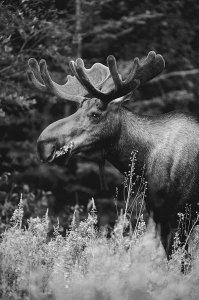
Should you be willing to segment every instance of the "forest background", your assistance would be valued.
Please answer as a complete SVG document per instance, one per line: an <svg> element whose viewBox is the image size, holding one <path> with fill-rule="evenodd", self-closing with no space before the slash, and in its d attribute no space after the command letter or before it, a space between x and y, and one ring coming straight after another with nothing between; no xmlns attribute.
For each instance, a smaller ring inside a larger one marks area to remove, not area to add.
<svg viewBox="0 0 199 300"><path fill-rule="evenodd" d="M116 58L120 72L125 76L131 67L132 59L137 56L141 58L152 50L163 55L166 61L166 68L164 73L137 91L128 105L134 112L151 115L164 113L175 109L199 113L199 2L195 0L142 0L75 0L6 0L0 2L0 146L0 214L1 218L0 233L9 224L9 220L19 201L20 195L23 194L25 217L36 216L42 216L48 207L52 223L59 217L62 230L71 223L71 215L77 205L83 216L92 196L96 200L100 225L113 224L116 216L114 197L116 185L121 208L123 199L122 190L123 177L111 165L107 164L105 170L106 190L101 188L98 167L95 157L90 157L83 160L74 156L66 166L62 159L55 164L41 164L37 157L36 146L37 139L42 130L53 121L72 114L76 109L75 104L61 100L50 94L37 91L28 80L26 74L28 58L33 57L39 60L45 58L54 80L60 83L65 83L66 75L70 73L68 62L80 56L84 59L87 68L97 61L106 64L106 57L112 53Z"/></svg>

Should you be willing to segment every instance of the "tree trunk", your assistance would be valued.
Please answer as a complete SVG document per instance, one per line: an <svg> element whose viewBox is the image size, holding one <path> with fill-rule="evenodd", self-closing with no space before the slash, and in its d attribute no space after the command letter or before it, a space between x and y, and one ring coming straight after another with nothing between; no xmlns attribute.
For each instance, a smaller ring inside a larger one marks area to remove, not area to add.
<svg viewBox="0 0 199 300"><path fill-rule="evenodd" d="M73 42L74 50L74 56L79 57L83 56L82 55L82 35L81 30L82 32L81 23L81 0L76 0L76 19L75 30L75 34Z"/></svg>

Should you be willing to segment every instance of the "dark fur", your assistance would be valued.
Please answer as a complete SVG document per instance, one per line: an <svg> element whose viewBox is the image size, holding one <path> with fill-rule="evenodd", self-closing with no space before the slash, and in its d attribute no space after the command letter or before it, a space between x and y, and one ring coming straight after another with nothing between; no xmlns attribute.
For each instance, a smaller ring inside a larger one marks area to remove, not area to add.
<svg viewBox="0 0 199 300"><path fill-rule="evenodd" d="M119 170L123 172L127 170L131 150L138 150L138 173L141 173L142 166L145 165L146 169L145 176L148 183L148 194L146 200L146 207L149 213L152 213L155 222L160 228L162 242L168 257L171 253L174 234L177 228L178 212L184 212L185 204L191 204L192 219L196 218L196 213L199 200L199 126L197 118L190 114L184 114L175 112L153 117L139 116L123 110L121 115L122 121L120 136L119 140L107 150L108 154L108 158Z"/></svg>
<svg viewBox="0 0 199 300"><path fill-rule="evenodd" d="M69 117L58 121L52 124L43 131L38 141L38 151L42 160L47 160L54 149L62 146L73 140L76 146L74 153L95 149L104 149L107 159L118 169L123 173L129 170L129 161L132 150L137 150L137 172L141 174L141 170L145 164L145 177L148 182L148 196L146 199L146 205L147 209L153 216L155 222L161 229L161 239L168 257L171 253L171 247L173 239L173 234L177 227L177 212L183 212L186 203L192 204L192 218L194 218L194 212L196 212L199 192L199 127L198 120L193 115L174 112L172 113L151 117L136 115L124 107L117 103L112 103L105 105L98 99L90 99L92 100L84 101L76 113ZM92 117L93 112L99 113L99 118Z"/></svg>

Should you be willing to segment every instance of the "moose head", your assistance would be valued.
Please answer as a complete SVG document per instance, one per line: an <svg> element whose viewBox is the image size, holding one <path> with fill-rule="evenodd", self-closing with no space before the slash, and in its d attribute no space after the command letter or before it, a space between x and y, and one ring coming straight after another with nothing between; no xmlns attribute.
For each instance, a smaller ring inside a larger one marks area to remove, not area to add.
<svg viewBox="0 0 199 300"><path fill-rule="evenodd" d="M39 64L33 57L29 61L29 69L28 73L30 81L39 89L43 91L48 91L66 100L78 102L79 106L78 111L69 117L59 120L50 125L43 131L38 140L38 154L42 161L51 162L58 156L63 155L70 157L73 154L90 150L94 151L101 149L105 149L114 144L120 131L121 124L123 96L127 95L146 82L161 73L164 67L164 61L161 55L151 51L146 58L140 61L137 57L134 59L130 73L126 79L122 80L121 76L118 72L116 62L114 56L108 56L107 61L108 67L100 63L96 63L89 69L85 68L83 60L79 58L75 61L70 61L70 66L73 76L67 75L67 81L64 85L60 85L53 81L48 72L45 60L42 59Z"/></svg>

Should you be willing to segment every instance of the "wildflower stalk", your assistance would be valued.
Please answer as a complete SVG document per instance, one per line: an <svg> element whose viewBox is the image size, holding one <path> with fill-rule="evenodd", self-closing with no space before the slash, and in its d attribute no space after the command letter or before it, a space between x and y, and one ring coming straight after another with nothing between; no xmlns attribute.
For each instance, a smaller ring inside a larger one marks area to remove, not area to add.
<svg viewBox="0 0 199 300"><path fill-rule="evenodd" d="M20 230L22 228L22 224L24 213L24 209L23 209L24 207L22 194L21 193L20 200L18 206L17 210L16 208L10 220L11 222L12 224L13 222L13 227L19 227Z"/></svg>
<svg viewBox="0 0 199 300"><path fill-rule="evenodd" d="M127 217L127 213L129 205L130 198L132 193L133 183L133 178L135 166L135 163L137 151L134 151L131 155L130 161L131 159L130 171L128 175L127 174L128 187L128 191L126 201L126 203L124 215L124 221L125 221Z"/></svg>
<svg viewBox="0 0 199 300"><path fill-rule="evenodd" d="M195 227L199 219L199 213L197 213L197 215L196 219L191 228L185 242L183 246L183 249L185 249L187 244L192 232L193 232L193 230Z"/></svg>

